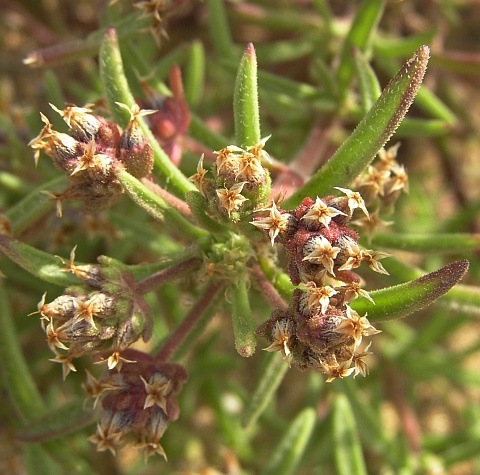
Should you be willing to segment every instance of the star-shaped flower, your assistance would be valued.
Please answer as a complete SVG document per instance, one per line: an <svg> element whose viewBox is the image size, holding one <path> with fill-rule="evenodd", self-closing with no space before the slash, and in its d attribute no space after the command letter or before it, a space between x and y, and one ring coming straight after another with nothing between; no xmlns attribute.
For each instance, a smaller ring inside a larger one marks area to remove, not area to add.
<svg viewBox="0 0 480 475"><path fill-rule="evenodd" d="M64 354L57 353L55 357L56 358L49 359L49 361L56 362L62 364L62 370L63 380L65 380L69 373L73 371L74 372L78 371L77 370L72 362L73 357L70 353Z"/></svg>
<svg viewBox="0 0 480 475"><path fill-rule="evenodd" d="M124 363L135 363L137 362L133 360L129 360L121 356L120 351L117 350L112 353L107 359L102 359L98 361L95 362L95 364L101 364L107 362L107 366L109 370L111 370L117 367L117 371L120 371Z"/></svg>
<svg viewBox="0 0 480 475"><path fill-rule="evenodd" d="M342 251L342 256L347 257L346 261L343 265L339 267L339 271L348 270L355 268L358 268L362 262L362 252L360 248L357 243L353 240L345 236L341 241Z"/></svg>
<svg viewBox="0 0 480 475"><path fill-rule="evenodd" d="M369 336L380 333L381 331L372 326L366 317L366 315L362 317L355 311L348 306L346 308L346 316L335 330L336 333L340 333L354 338L356 348L361 342L363 336Z"/></svg>
<svg viewBox="0 0 480 475"><path fill-rule="evenodd" d="M334 260L341 250L339 247L333 247L330 242L323 236L315 236L306 243L303 249L304 256L302 260L311 262L315 264L322 264L331 275L335 275L333 270L334 264Z"/></svg>
<svg viewBox="0 0 480 475"><path fill-rule="evenodd" d="M156 372L153 376L149 378L148 383L141 375L140 377L144 384L147 395L145 400L144 409L155 405L159 406L167 415L167 399L172 390L172 382L160 373Z"/></svg>
<svg viewBox="0 0 480 475"><path fill-rule="evenodd" d="M358 374L360 374L365 377L368 373L368 368L366 364L362 359L372 354L373 353L368 351L371 345L371 341L363 351L359 353L355 353L353 357L353 361L355 369L355 373L353 377L355 378Z"/></svg>
<svg viewBox="0 0 480 475"><path fill-rule="evenodd" d="M82 384L87 397L87 399L94 398L93 410L97 405L99 399L105 391L114 391L126 388L126 385L122 384L120 377L120 375L111 376L106 379L97 379L86 369L87 377L87 381Z"/></svg>
<svg viewBox="0 0 480 475"><path fill-rule="evenodd" d="M380 260L391 256L391 254L382 251L364 250L362 253L362 261L366 262L369 267L374 271L382 274L389 275L389 274L383 266L379 261Z"/></svg>
<svg viewBox="0 0 480 475"><path fill-rule="evenodd" d="M96 153L96 144L94 139L92 139L85 148L82 156L78 158L78 164L70 174L72 176L83 170L88 170L92 169L103 174L107 174L112 163L112 159L109 155L102 153Z"/></svg>
<svg viewBox="0 0 480 475"><path fill-rule="evenodd" d="M208 181L205 177L208 171L205 169L203 167L204 154L202 154L197 166L197 173L189 177L189 181L193 182L197 187L200 192L203 196L206 196L206 188Z"/></svg>
<svg viewBox="0 0 480 475"><path fill-rule="evenodd" d="M102 452L108 450L115 456L115 446L119 446L123 433L119 430L113 430L111 426L102 424L102 420L97 426L97 431L93 436L89 437L89 441L97 445L97 451Z"/></svg>
<svg viewBox="0 0 480 475"><path fill-rule="evenodd" d="M259 212L264 211L268 211L270 212L269 216L262 218L256 219L250 223L259 228L268 231L272 246L273 246L276 238L279 234L286 231L288 227L289 220L291 215L287 213L281 213L278 209L274 200L271 207L257 210Z"/></svg>
<svg viewBox="0 0 480 475"><path fill-rule="evenodd" d="M345 188L337 187L333 187L336 189L344 193L348 200L348 207L351 215L356 208L360 208L365 214L368 218L369 213L366 207L363 199L359 193Z"/></svg>
<svg viewBox="0 0 480 475"><path fill-rule="evenodd" d="M321 199L317 197L315 202L308 210L302 218L304 220L321 223L328 229L332 218L338 215L342 215L346 216L346 214L339 210L335 208L329 206Z"/></svg>
<svg viewBox="0 0 480 475"><path fill-rule="evenodd" d="M241 193L244 186L246 182L235 183L230 189L225 188L223 189L217 189L216 191L220 201L221 206L227 211L228 217L233 212L238 210L248 198L244 197Z"/></svg>
<svg viewBox="0 0 480 475"><path fill-rule="evenodd" d="M283 358L286 359L290 357L291 351L289 347L289 343L292 336L293 331L293 327L291 323L287 320L277 320L275 323L272 334L273 340L271 344L266 348L264 348L265 351L274 352L278 351L282 352Z"/></svg>
<svg viewBox="0 0 480 475"><path fill-rule="evenodd" d="M300 287L306 291L307 295L307 304L309 308L314 309L320 307L322 314L325 314L330 303L330 298L339 292L329 285L323 286L317 286L314 282L310 282Z"/></svg>

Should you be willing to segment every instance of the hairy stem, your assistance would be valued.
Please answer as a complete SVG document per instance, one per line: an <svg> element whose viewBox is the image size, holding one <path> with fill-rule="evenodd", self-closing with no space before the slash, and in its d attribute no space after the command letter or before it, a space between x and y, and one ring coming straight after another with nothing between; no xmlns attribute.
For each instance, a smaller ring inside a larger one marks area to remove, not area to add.
<svg viewBox="0 0 480 475"><path fill-rule="evenodd" d="M255 262L250 266L250 270L255 279L255 281L262 294L272 308L279 309L286 309L288 306L284 300L279 293L265 275L257 262Z"/></svg>
<svg viewBox="0 0 480 475"><path fill-rule="evenodd" d="M224 286L223 282L219 281L212 281L207 287L203 294L189 312L184 319L171 335L157 354L155 358L158 362L168 361L173 355L181 344L187 337L211 305L220 291Z"/></svg>
<svg viewBox="0 0 480 475"><path fill-rule="evenodd" d="M154 290L160 286L197 269L200 265L202 261L199 257L193 257L158 272L139 282L136 286L136 290L142 295Z"/></svg>

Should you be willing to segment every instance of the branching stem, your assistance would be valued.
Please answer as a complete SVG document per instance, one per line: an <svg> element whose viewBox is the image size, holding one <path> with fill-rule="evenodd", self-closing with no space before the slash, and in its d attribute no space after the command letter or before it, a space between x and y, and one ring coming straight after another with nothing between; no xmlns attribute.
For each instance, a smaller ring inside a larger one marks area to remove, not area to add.
<svg viewBox="0 0 480 475"><path fill-rule="evenodd" d="M168 361L200 320L213 302L220 291L224 287L224 283L218 280L210 283L205 290L203 294L200 298L188 313L184 319L169 337L161 349L160 349L155 358L159 362Z"/></svg>
<svg viewBox="0 0 480 475"><path fill-rule="evenodd" d="M202 261L199 257L193 257L158 272L150 276L139 282L136 286L136 290L143 295L154 290L160 286L188 273L198 269Z"/></svg>

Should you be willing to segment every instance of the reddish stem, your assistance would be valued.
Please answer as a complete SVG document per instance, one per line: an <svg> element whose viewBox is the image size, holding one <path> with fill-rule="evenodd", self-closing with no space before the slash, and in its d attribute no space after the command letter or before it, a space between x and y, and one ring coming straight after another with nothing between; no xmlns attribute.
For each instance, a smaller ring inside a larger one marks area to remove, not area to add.
<svg viewBox="0 0 480 475"><path fill-rule="evenodd" d="M256 261L250 266L250 270L262 294L272 308L277 309L286 309L288 306L284 300L275 288L267 278L260 267Z"/></svg>
<svg viewBox="0 0 480 475"><path fill-rule="evenodd" d="M142 295L154 290L160 286L197 269L200 265L202 261L199 257L193 257L186 260L158 272L144 279L136 284L136 291Z"/></svg>
<svg viewBox="0 0 480 475"><path fill-rule="evenodd" d="M184 319L171 335L159 351L155 357L156 361L161 362L167 361L170 359L181 344L187 337L211 305L220 291L224 286L223 282L217 280L210 283L200 298L191 309Z"/></svg>
<svg viewBox="0 0 480 475"><path fill-rule="evenodd" d="M159 196L166 202L188 219L193 220L193 215L190 209L186 203L182 200L176 197L165 190L147 178L144 178L140 180L146 187Z"/></svg>

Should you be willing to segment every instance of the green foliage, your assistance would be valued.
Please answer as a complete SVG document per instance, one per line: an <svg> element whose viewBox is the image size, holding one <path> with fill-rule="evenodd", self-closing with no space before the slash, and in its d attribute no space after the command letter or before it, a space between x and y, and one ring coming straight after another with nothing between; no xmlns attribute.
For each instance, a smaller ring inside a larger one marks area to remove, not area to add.
<svg viewBox="0 0 480 475"><path fill-rule="evenodd" d="M472 396L480 383L476 370L480 349L476 320L480 312L477 168L478 124L474 117L480 98L472 85L478 62L465 32L475 28L472 6L438 1L429 12L421 2L298 2L124 2L85 2L85 9L71 5L62 10L15 0L5 11L21 19L18 33L6 29L0 36L15 59L28 50L25 72L12 67L0 89L0 212L0 372L6 432L0 435L12 449L8 466L21 466L27 474L94 473L142 474L216 471L220 473L271 474L445 474L464 466L471 473L479 472L480 413ZM382 149L395 132L403 145ZM362 338L374 337L371 351ZM42 70L37 80L28 67ZM21 38L23 52L12 50ZM35 169L32 150L41 157ZM53 37L59 44L44 48Z"/></svg>

